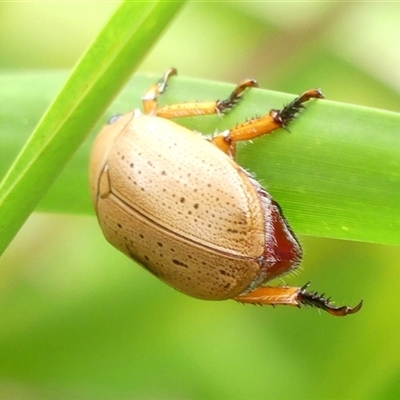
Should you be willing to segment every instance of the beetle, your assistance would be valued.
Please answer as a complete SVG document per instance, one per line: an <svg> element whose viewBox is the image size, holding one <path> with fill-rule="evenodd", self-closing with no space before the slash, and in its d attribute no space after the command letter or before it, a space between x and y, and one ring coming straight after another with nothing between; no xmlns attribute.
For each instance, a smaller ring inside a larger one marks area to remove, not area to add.
<svg viewBox="0 0 400 400"><path fill-rule="evenodd" d="M360 311L362 301L355 307L336 307L323 295L307 290L309 283L301 287L267 286L267 282L295 270L301 262L302 250L279 205L254 177L235 162L236 143L268 134L290 123L309 100L323 98L321 91L316 89L306 91L280 110L274 108L265 115L248 120L230 129L206 138L173 122L171 118L227 113L238 103L245 90L258 86L255 80L248 79L238 84L227 99L208 102L190 102L157 107L158 97L165 91L168 79L177 72L175 68L169 68L161 79L147 90L142 98L143 109L112 117L96 138L90 159L90 182L91 198L101 227L106 239L119 250L170 286L192 297L208 300L234 299L239 302L266 305L314 306L336 316L343 316Z"/></svg>

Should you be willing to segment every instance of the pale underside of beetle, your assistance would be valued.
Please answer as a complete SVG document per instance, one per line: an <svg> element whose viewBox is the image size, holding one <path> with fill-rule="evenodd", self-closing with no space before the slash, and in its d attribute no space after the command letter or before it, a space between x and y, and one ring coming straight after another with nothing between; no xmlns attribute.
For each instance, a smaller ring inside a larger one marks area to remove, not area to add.
<svg viewBox="0 0 400 400"><path fill-rule="evenodd" d="M187 103L157 108L157 98L165 90L167 79L177 71L169 69L161 80L150 88L143 97L144 115L136 111L111 120L98 136L92 152L90 171L91 193L100 224L107 240L118 249L143 266L154 275L179 291L200 299L215 300L233 299L244 303L299 306L310 305L326 310L331 314L341 316L357 312L362 303L355 307L335 307L324 297L306 290L307 287L263 286L269 281L292 271L301 263L302 251L279 206L252 176L234 161L236 141L252 139L288 125L309 98L322 98L319 90L306 91L282 110L272 110L263 117L255 118L226 131L207 139L169 120L176 117L221 114L231 109L237 103L244 89L256 86L255 80L247 80L238 85L229 97L223 101Z"/></svg>

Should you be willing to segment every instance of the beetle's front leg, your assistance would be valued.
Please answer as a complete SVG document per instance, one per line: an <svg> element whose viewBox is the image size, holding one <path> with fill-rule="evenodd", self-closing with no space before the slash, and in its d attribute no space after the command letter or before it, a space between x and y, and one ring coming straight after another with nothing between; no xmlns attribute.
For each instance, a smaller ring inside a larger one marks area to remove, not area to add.
<svg viewBox="0 0 400 400"><path fill-rule="evenodd" d="M256 80L248 79L238 84L229 97L224 100L220 100L207 102L190 102L168 105L156 110L155 114L160 117L167 118L175 118L193 116L197 116L217 114L221 115L227 112L239 102L242 93L247 89L253 87L258 87Z"/></svg>
<svg viewBox="0 0 400 400"><path fill-rule="evenodd" d="M148 115L152 115L155 113L157 106L157 100L160 94L164 93L165 89L166 89L167 83L170 77L177 74L177 70L175 68L171 68L166 71L161 79L156 83L151 86L145 93L142 98L143 108L144 113Z"/></svg>
<svg viewBox="0 0 400 400"><path fill-rule="evenodd" d="M242 303L246 303L262 305L287 305L299 307L303 305L307 305L321 309L335 316L344 316L358 312L362 306L362 301L355 307L341 306L343 307L335 307L330 303L330 299L325 298L324 296L314 292L309 292L306 290L309 284L302 287L278 287L262 286L249 293L235 297L234 300Z"/></svg>
<svg viewBox="0 0 400 400"><path fill-rule="evenodd" d="M250 140L255 138L272 132L281 127L286 128L289 123L293 120L301 109L304 108L303 103L312 98L323 98L323 95L321 91L317 89L313 89L305 92L296 98L281 110L272 109L269 113L261 117L251 119L243 123L239 124L229 131L223 132L212 139L213 144L214 144L224 152L232 157L235 157L236 142L241 141Z"/></svg>

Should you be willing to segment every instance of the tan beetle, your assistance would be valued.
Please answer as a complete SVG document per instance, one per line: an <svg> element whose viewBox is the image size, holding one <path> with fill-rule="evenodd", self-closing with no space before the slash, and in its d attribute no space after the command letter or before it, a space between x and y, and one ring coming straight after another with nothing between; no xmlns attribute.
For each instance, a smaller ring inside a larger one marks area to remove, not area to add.
<svg viewBox="0 0 400 400"><path fill-rule="evenodd" d="M287 125L310 98L323 98L319 90L306 91L281 110L272 110L264 116L252 119L207 139L169 120L171 118L226 113L237 103L245 89L258 86L254 80L246 80L238 85L227 99L221 101L184 103L157 108L157 97L165 91L168 78L177 71L171 67L161 80L149 88L143 98L144 115L137 110L121 116L112 117L97 137L93 147L90 164L91 197L104 235L109 242L167 284L186 294L200 299L213 300L233 299L243 303L298 306L309 305L317 307L337 316L355 313L361 308L362 301L355 307L335 307L321 294L306 291L306 287L262 286L267 282L297 268L302 258L302 250L278 205L253 177L234 161L236 142L255 138Z"/></svg>

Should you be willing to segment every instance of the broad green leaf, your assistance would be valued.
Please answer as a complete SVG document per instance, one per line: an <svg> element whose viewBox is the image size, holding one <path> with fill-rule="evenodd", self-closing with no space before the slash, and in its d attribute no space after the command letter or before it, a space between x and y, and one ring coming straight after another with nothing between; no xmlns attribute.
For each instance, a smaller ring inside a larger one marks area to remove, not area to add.
<svg viewBox="0 0 400 400"><path fill-rule="evenodd" d="M297 233L318 236L390 244L400 244L400 136L397 131L400 124L400 114L324 100L309 101L306 109L290 127L291 134L282 130L271 135L254 140L254 144L240 145L237 159L243 167L253 172L260 181L281 205L286 216ZM87 167L91 143L97 131L110 115L120 112L125 112L141 106L140 99L144 90L160 76L140 74L134 77L118 97L95 130L63 172L48 194L40 204L38 211L93 213L88 194ZM254 88L246 94L239 106L224 118L213 116L186 119L178 121L196 131L208 133L229 128L236 123L252 116L262 114L271 108L277 108L289 101L294 96ZM177 76L172 78L168 90L159 101L163 104L197 99L201 100L222 98L231 92L233 85L191 79ZM8 104L10 127L16 138L21 130L20 114ZM53 79L55 86L62 76L42 74L31 79L32 93L46 81ZM8 76L8 83L14 80L15 92L22 81L27 86L25 78ZM22 106L27 110L34 100L33 96ZM49 84L47 91L52 91ZM9 147L12 141L7 141Z"/></svg>
<svg viewBox="0 0 400 400"><path fill-rule="evenodd" d="M2 253L12 238L46 192L64 166L87 135L112 99L123 85L179 9L184 2L165 2L160 0L151 2L123 2L109 21L72 73L61 92L57 96L36 128L0 185L0 253ZM45 96L43 87L37 87L35 92L36 98ZM18 107L14 110L24 117L25 110Z"/></svg>

